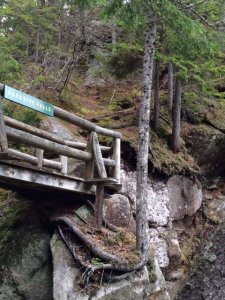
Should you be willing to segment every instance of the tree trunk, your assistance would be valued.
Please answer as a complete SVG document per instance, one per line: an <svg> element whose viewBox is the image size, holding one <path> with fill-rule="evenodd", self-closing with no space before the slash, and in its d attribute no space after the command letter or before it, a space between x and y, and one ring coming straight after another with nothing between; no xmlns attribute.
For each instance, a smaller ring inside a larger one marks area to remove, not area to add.
<svg viewBox="0 0 225 300"><path fill-rule="evenodd" d="M112 43L113 46L115 46L117 42L117 38L116 25L113 23L112 22L111 29Z"/></svg>
<svg viewBox="0 0 225 300"><path fill-rule="evenodd" d="M38 63L39 57L39 52L40 36L40 21L38 21L36 36L35 49L35 63Z"/></svg>
<svg viewBox="0 0 225 300"><path fill-rule="evenodd" d="M167 103L169 111L171 111L172 113L173 99L173 76L174 78L173 65L171 61L169 64L168 62L168 88Z"/></svg>
<svg viewBox="0 0 225 300"><path fill-rule="evenodd" d="M181 110L181 106L182 86L181 81L178 77L175 82L175 96L172 113L172 120L173 124L171 142L171 148L174 153L175 153L179 152L180 148L180 122Z"/></svg>
<svg viewBox="0 0 225 300"><path fill-rule="evenodd" d="M155 82L154 87L154 122L153 127L156 132L158 128L159 116L159 84L160 66L160 61L157 59L155 63L155 74L154 78Z"/></svg>
<svg viewBox="0 0 225 300"><path fill-rule="evenodd" d="M148 167L149 134L150 106L152 85L153 69L153 60L155 44L156 28L155 18L152 12L148 16L148 22L146 31L145 48L143 67L142 92L142 99L140 104L139 119L139 145L137 161L137 180L136 203L136 219L137 223L136 230L136 245L138 250L144 255L149 252L149 230L147 216L147 189Z"/></svg>

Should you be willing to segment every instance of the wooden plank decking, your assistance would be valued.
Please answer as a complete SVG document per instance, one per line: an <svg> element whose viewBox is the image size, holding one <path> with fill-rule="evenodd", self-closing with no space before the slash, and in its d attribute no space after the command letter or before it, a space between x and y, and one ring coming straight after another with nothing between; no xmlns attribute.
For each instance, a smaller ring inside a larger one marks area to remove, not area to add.
<svg viewBox="0 0 225 300"><path fill-rule="evenodd" d="M10 188L17 187L33 189L38 190L44 190L48 189L66 191L85 194L95 194L96 190L95 184L91 182L87 183L81 178L64 175L56 172L49 172L42 170L36 169L29 166L25 166L6 161L0 161L0 183Z"/></svg>
<svg viewBox="0 0 225 300"><path fill-rule="evenodd" d="M17 120L4 116L3 107L0 102L0 183L5 186L43 190L52 190L78 193L83 194L96 194L95 209L96 229L100 230L102 222L104 195L104 186L110 186L116 189L120 187L120 149L121 133L101 127L82 118L60 108L52 105L54 116L79 127L86 132L88 139L86 143L80 143L73 141L69 141L56 135L23 123ZM80 178L68 174L68 158L72 158L83 162L85 166L84 177ZM111 146L100 145L98 135L106 136L111 142ZM21 143L27 145L30 154L23 152L21 148L16 149L15 146ZM58 157L57 161L51 160L45 158L45 151L53 154ZM4 85L0 84L0 97L5 95L5 89ZM17 95L22 94L18 91Z"/></svg>

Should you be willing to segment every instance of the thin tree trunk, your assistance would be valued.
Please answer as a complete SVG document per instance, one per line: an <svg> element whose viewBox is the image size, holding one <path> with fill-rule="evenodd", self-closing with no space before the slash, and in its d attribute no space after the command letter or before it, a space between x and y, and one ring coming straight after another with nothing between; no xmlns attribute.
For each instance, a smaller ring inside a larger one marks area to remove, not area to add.
<svg viewBox="0 0 225 300"><path fill-rule="evenodd" d="M154 120L153 127L156 132L158 128L159 116L159 84L160 66L160 62L157 58L155 65L155 74L154 78L155 82L154 87Z"/></svg>
<svg viewBox="0 0 225 300"><path fill-rule="evenodd" d="M169 111L172 111L173 101L173 81L174 75L173 66L172 62L169 62L168 65L168 86L167 103Z"/></svg>
<svg viewBox="0 0 225 300"><path fill-rule="evenodd" d="M36 36L35 49L35 63L38 63L39 57L39 52L40 36L40 22L38 21Z"/></svg>
<svg viewBox="0 0 225 300"><path fill-rule="evenodd" d="M136 232L136 238L137 248L143 255L147 255L149 251L150 242L149 237L149 231L147 215L147 189L148 167L149 134L150 106L152 85L153 69L153 60L155 44L156 28L156 21L154 16L152 12L148 16L148 22L146 31L145 48L143 67L142 92L142 98L140 106L139 117L139 145L137 161L137 180L136 203L136 217L137 221Z"/></svg>
<svg viewBox="0 0 225 300"><path fill-rule="evenodd" d="M173 107L172 114L172 118L173 124L172 128L171 147L172 151L175 153L179 152L180 148L180 122L181 110L181 106L182 86L181 81L178 77L175 82L175 94Z"/></svg>
<svg viewBox="0 0 225 300"><path fill-rule="evenodd" d="M116 26L114 23L111 25L111 29L112 41L112 45L115 46L117 42L117 37Z"/></svg>

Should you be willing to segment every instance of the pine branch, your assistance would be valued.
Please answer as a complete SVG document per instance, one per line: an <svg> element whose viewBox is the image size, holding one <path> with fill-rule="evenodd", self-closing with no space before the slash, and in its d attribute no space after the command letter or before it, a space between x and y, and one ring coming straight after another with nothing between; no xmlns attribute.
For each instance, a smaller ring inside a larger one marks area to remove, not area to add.
<svg viewBox="0 0 225 300"><path fill-rule="evenodd" d="M202 4L208 1L209 0L203 0L197 3L193 3L187 6L190 8L192 8Z"/></svg>
<svg viewBox="0 0 225 300"><path fill-rule="evenodd" d="M193 6L188 5L181 2L182 1L177 1L178 4L184 9L188 11L193 15L198 18L199 18L200 21L202 21L202 23L211 28L217 31L225 31L221 29L216 26L215 24L210 22L209 20L204 17L199 13L192 8Z"/></svg>

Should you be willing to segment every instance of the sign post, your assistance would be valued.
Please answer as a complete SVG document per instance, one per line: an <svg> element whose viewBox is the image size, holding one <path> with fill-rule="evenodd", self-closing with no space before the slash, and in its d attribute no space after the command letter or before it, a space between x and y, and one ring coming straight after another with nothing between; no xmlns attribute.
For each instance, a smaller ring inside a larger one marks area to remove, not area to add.
<svg viewBox="0 0 225 300"><path fill-rule="evenodd" d="M0 159L7 159L8 157L8 144L6 131L4 119L3 112L3 107L1 99L1 95L0 98Z"/></svg>
<svg viewBox="0 0 225 300"><path fill-rule="evenodd" d="M19 91L6 85L4 85L3 97L6 99L7 99L19 104L37 111L47 115L49 116L53 116L54 114L54 107L53 105L34 97L27 94Z"/></svg>

